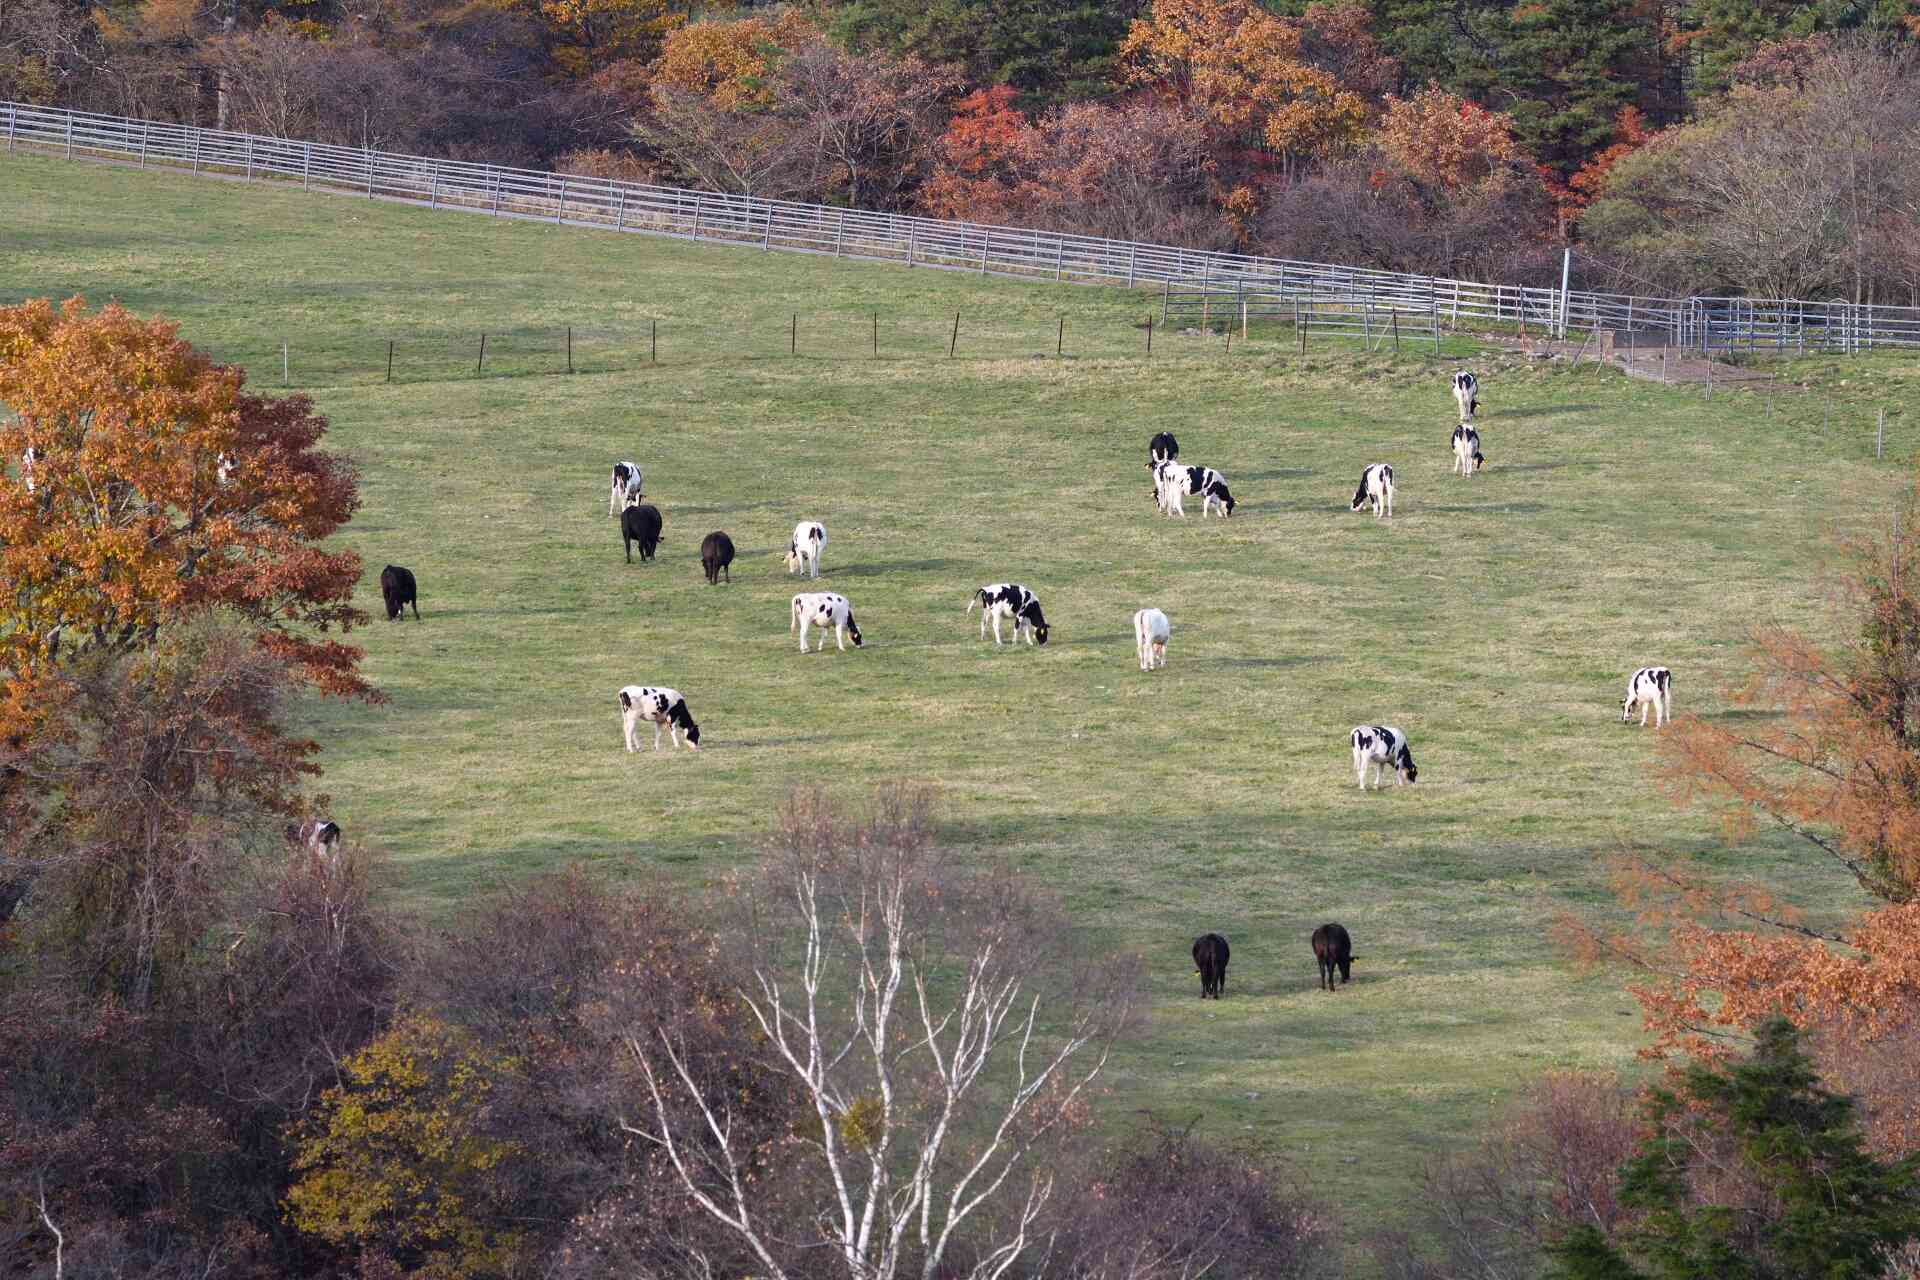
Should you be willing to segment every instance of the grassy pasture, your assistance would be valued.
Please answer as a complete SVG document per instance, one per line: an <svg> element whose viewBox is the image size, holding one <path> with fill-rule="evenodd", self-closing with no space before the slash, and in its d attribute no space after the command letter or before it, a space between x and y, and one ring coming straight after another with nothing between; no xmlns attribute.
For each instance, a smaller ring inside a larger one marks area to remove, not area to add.
<svg viewBox="0 0 1920 1280"><path fill-rule="evenodd" d="M1580 977L1542 939L1551 910L1606 907L1604 857L1628 844L1764 874L1787 864L1779 843L1722 848L1705 815L1674 811L1648 782L1651 735L1618 723L1625 673L1655 661L1675 668L1677 706L1718 715L1754 623L1827 624L1817 579L1834 534L1885 509L1897 478L1857 437L1820 443L1737 392L1713 399L1480 353L1487 472L1467 482L1448 475L1451 401L1431 356L1371 357L1161 333L1149 361L1137 328L1158 298L590 233L26 158L0 159L0 300L77 293L180 319L186 337L278 386L281 350L363 469L365 505L346 538L368 561L361 602L376 613L382 563L416 570L426 620L360 634L387 706L313 705L335 817L386 859L394 894L444 918L489 883L580 860L618 876L664 872L697 886L748 857L789 785L820 780L851 795L895 776L938 783L954 841L1011 858L1056 891L1098 940L1148 956L1154 1021L1113 1072L1112 1123L1145 1109L1294 1161L1337 1192L1361 1230L1397 1215L1423 1155L1471 1139L1500 1099L1542 1068L1630 1064L1639 1026L1615 976ZM659 322L661 364L608 337L574 376L530 376L551 351L479 380L453 360L384 386L377 365L388 338L459 349L479 329L638 335ZM867 647L802 657L782 624L796 589L777 558L796 518L828 525L823 588L851 597ZM1229 478L1241 507L1229 521L1156 517L1142 466L1146 437L1162 428ZM697 755L624 754L613 692L629 681L686 692L708 747ZM995 648L961 610L977 585L1011 578L1039 591L1055 634L1046 648ZM630 455L666 519L660 560L626 565L604 501L607 465ZM1355 790L1344 735L1356 721L1392 722L1410 733L1422 781L1377 795ZM1334 918L1351 928L1360 957L1353 986L1333 997L1315 991L1308 932ZM1233 941L1227 1000L1202 1005L1186 948L1207 928ZM1170 666L1148 677L1133 662L1129 614L1148 603L1171 615ZM1393 462L1401 492L1390 524L1346 510L1362 465ZM703 583L697 544L725 528L741 550L731 587ZM1798 872L1801 901L1821 920L1858 905L1848 884ZM945 356L953 312L964 313L959 358ZM868 354L877 309L884 353Z"/></svg>

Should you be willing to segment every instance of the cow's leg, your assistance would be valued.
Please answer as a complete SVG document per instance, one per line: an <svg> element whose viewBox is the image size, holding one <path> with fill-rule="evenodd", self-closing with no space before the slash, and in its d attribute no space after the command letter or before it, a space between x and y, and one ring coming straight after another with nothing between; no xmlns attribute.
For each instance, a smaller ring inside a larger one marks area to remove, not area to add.
<svg viewBox="0 0 1920 1280"><path fill-rule="evenodd" d="M844 652L845 648L845 625L842 623L836 623L834 629L838 650Z"/></svg>
<svg viewBox="0 0 1920 1280"><path fill-rule="evenodd" d="M979 637L982 642L985 640L989 619L990 608L982 611L980 619L980 633Z"/></svg>
<svg viewBox="0 0 1920 1280"><path fill-rule="evenodd" d="M661 733L661 725L657 718L654 722L655 730L652 749L657 752L659 748L659 741Z"/></svg>
<svg viewBox="0 0 1920 1280"><path fill-rule="evenodd" d="M807 634L810 623L808 617L802 616L799 621L799 640L800 650L803 654L808 652L807 639Z"/></svg>
<svg viewBox="0 0 1920 1280"><path fill-rule="evenodd" d="M1002 644L1002 639L999 614L997 610L992 610L992 629L996 645Z"/></svg>

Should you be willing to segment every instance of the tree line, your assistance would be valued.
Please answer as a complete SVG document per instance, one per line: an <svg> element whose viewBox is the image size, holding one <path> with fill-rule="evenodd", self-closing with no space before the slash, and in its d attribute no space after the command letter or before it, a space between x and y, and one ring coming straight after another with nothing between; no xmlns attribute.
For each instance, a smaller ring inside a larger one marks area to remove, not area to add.
<svg viewBox="0 0 1920 1280"><path fill-rule="evenodd" d="M1911 51L1920 21L1916 0L1544 0L1518 5L1479 0L1081 0L1049 6L1002 0L821 0L716 13L676 0L224 0L207 6L185 0L19 0L0 8L0 94L15 99L392 150L833 203L1516 283L1552 282L1561 245L1580 243L1586 284L1647 293L1732 292L1920 304L1920 80Z"/></svg>

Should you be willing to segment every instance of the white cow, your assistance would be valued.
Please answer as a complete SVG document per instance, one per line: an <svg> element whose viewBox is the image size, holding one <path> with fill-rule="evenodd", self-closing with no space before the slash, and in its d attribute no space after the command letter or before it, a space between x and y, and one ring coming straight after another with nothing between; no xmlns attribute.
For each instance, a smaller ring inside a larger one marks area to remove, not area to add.
<svg viewBox="0 0 1920 1280"><path fill-rule="evenodd" d="M1376 518L1391 517L1394 492L1394 476L1392 466L1384 463L1375 463L1365 468L1351 505L1351 510L1356 512L1371 504Z"/></svg>
<svg viewBox="0 0 1920 1280"><path fill-rule="evenodd" d="M981 588L975 592L964 612L969 613L977 606L982 609L980 637L984 641L990 619L996 644L1002 643L1000 624L1003 619L1012 619L1017 644L1024 631L1028 644L1046 645L1050 630L1037 596L1023 585L1014 583L995 583Z"/></svg>
<svg viewBox="0 0 1920 1280"><path fill-rule="evenodd" d="M618 699L622 712L623 735L628 753L639 751L637 727L642 719L651 720L655 727L653 749L658 751L661 730L664 726L668 731L670 749L679 745L683 734L687 748L697 751L701 731L691 716L685 700L678 691L668 688L644 686L626 686L619 691Z"/></svg>
<svg viewBox="0 0 1920 1280"><path fill-rule="evenodd" d="M1654 717L1654 727L1658 728L1671 719L1671 672L1666 666L1641 668L1634 672L1627 684L1627 691L1622 703L1623 723L1629 722L1636 705L1641 713L1640 724L1644 728L1650 708Z"/></svg>
<svg viewBox="0 0 1920 1280"><path fill-rule="evenodd" d="M1391 767L1395 770L1400 786L1416 782L1417 772L1405 735L1395 727L1380 725L1355 726L1351 731L1352 757L1360 788L1367 789L1369 770L1373 773L1376 788L1383 785L1385 768Z"/></svg>
<svg viewBox="0 0 1920 1280"><path fill-rule="evenodd" d="M1454 429L1451 442L1454 454L1453 471L1463 477L1467 477L1486 465L1487 460L1482 453L1480 437L1475 428L1463 422Z"/></svg>
<svg viewBox="0 0 1920 1280"><path fill-rule="evenodd" d="M638 465L630 461L620 461L612 465L609 506L609 515L617 514L632 501L637 501L642 495L642 472Z"/></svg>
<svg viewBox="0 0 1920 1280"><path fill-rule="evenodd" d="M1136 612L1133 618L1137 653L1142 672L1165 666L1167 644L1170 637L1170 623L1164 612L1156 608L1144 608Z"/></svg>
<svg viewBox="0 0 1920 1280"><path fill-rule="evenodd" d="M849 636L857 649L863 645L863 640L846 597L830 592L807 592L792 597L790 635L797 627L801 653L808 653L808 627L816 626L834 631L839 650L844 651ZM819 648L824 649L824 633Z"/></svg>
<svg viewBox="0 0 1920 1280"><path fill-rule="evenodd" d="M1476 376L1471 371L1459 370L1452 375L1450 386L1459 410L1459 417L1462 422L1470 421L1476 413L1478 405L1477 396L1478 385Z"/></svg>
<svg viewBox="0 0 1920 1280"><path fill-rule="evenodd" d="M827 534L823 524L816 521L801 521L795 527L789 549L784 559L790 574L799 571L802 566L808 567L810 578L818 579L822 554L827 541Z"/></svg>

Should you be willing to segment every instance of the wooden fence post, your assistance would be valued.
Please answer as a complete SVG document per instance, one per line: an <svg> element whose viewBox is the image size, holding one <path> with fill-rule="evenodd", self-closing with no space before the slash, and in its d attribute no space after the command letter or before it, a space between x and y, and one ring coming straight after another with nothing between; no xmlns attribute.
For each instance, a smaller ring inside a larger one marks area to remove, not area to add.
<svg viewBox="0 0 1920 1280"><path fill-rule="evenodd" d="M570 323L566 328L566 350L567 372L570 374L574 373L573 350L573 334L572 327Z"/></svg>
<svg viewBox="0 0 1920 1280"><path fill-rule="evenodd" d="M366 190L367 198L371 200L374 194L375 172L374 153L370 149L364 149L367 168L367 185Z"/></svg>
<svg viewBox="0 0 1920 1280"><path fill-rule="evenodd" d="M953 358L957 350L957 339L960 322L960 312L956 310L956 313L953 325L949 356Z"/></svg>
<svg viewBox="0 0 1920 1280"><path fill-rule="evenodd" d="M834 245L834 255L836 259L841 256L843 239L845 216L845 210L841 209L836 222L836 229Z"/></svg>
<svg viewBox="0 0 1920 1280"><path fill-rule="evenodd" d="M1056 282L1063 281L1064 257L1064 237L1056 235Z"/></svg>
<svg viewBox="0 0 1920 1280"><path fill-rule="evenodd" d="M1400 348L1397 320L1397 307L1391 313L1392 334L1393 348L1396 355L1399 354Z"/></svg>
<svg viewBox="0 0 1920 1280"><path fill-rule="evenodd" d="M438 166L434 165L430 173L430 209L437 209L437 196Z"/></svg>
<svg viewBox="0 0 1920 1280"><path fill-rule="evenodd" d="M790 335L790 355L797 355L797 313L793 313L791 318Z"/></svg>
<svg viewBox="0 0 1920 1280"><path fill-rule="evenodd" d="M1129 288L1134 287L1136 275L1137 249L1137 244L1130 244L1129 249L1127 284Z"/></svg>
<svg viewBox="0 0 1920 1280"><path fill-rule="evenodd" d="M1243 342L1247 341L1249 336L1248 321L1248 300L1243 291L1241 298L1241 335Z"/></svg>
<svg viewBox="0 0 1920 1280"><path fill-rule="evenodd" d="M312 152L312 143L305 143L303 151L303 190L310 191L310 176Z"/></svg>
<svg viewBox="0 0 1920 1280"><path fill-rule="evenodd" d="M1883 453L1885 418L1885 410L1883 406L1878 412L1878 421L1876 437L1876 460L1882 459Z"/></svg>
<svg viewBox="0 0 1920 1280"><path fill-rule="evenodd" d="M501 175L497 169L492 169L491 175L493 180L492 213L494 217L499 217L501 204Z"/></svg>
<svg viewBox="0 0 1920 1280"><path fill-rule="evenodd" d="M692 239L699 240L701 235L701 225L704 202L704 193L697 193L696 198L695 218L692 233Z"/></svg>
<svg viewBox="0 0 1920 1280"><path fill-rule="evenodd" d="M1168 309L1170 304L1170 279L1163 279L1163 313L1161 318L1164 323L1168 318L1169 313Z"/></svg>
<svg viewBox="0 0 1920 1280"><path fill-rule="evenodd" d="M1307 346L1306 328L1303 322L1303 312L1300 300L1296 297L1294 305L1294 321L1300 354L1305 355Z"/></svg>
<svg viewBox="0 0 1920 1280"><path fill-rule="evenodd" d="M142 121L141 143L139 157L139 169L145 170L149 139L150 122Z"/></svg>
<svg viewBox="0 0 1920 1280"><path fill-rule="evenodd" d="M1063 314L1059 319L1059 326L1056 347L1056 356L1060 357L1063 353L1065 318Z"/></svg>
<svg viewBox="0 0 1920 1280"><path fill-rule="evenodd" d="M392 381L395 343L391 339L388 345L386 379L386 382L390 384Z"/></svg>
<svg viewBox="0 0 1920 1280"><path fill-rule="evenodd" d="M872 316L872 354L875 359L878 355L878 313L876 309Z"/></svg>
<svg viewBox="0 0 1920 1280"><path fill-rule="evenodd" d="M15 149L17 128L17 107L8 106L8 152L12 153Z"/></svg>
<svg viewBox="0 0 1920 1280"><path fill-rule="evenodd" d="M483 332L480 336L479 353L476 365L476 376L479 376L483 368L486 342L486 334Z"/></svg>
<svg viewBox="0 0 1920 1280"><path fill-rule="evenodd" d="M202 138L202 131L196 128L193 134L193 142L191 171L197 175L199 167Z"/></svg>
<svg viewBox="0 0 1920 1280"><path fill-rule="evenodd" d="M991 231L987 230L983 235L983 242L979 268L979 272L982 276L987 272Z"/></svg>
<svg viewBox="0 0 1920 1280"><path fill-rule="evenodd" d="M915 244L917 233L917 223L910 223L908 240L906 265L910 268L915 265Z"/></svg>
<svg viewBox="0 0 1920 1280"><path fill-rule="evenodd" d="M772 201L768 201L765 230L763 238L763 252L770 250L771 233L773 228L774 208Z"/></svg>
<svg viewBox="0 0 1920 1280"><path fill-rule="evenodd" d="M559 196L554 221L556 225L563 222L568 182L563 176L560 186Z"/></svg>
<svg viewBox="0 0 1920 1280"><path fill-rule="evenodd" d="M66 145L65 158L71 160L73 151L74 117L69 112L66 122Z"/></svg>
<svg viewBox="0 0 1920 1280"><path fill-rule="evenodd" d="M617 189L616 220L616 231L624 231L624 209L626 192L624 186Z"/></svg>
<svg viewBox="0 0 1920 1280"><path fill-rule="evenodd" d="M652 363L657 363L657 318L651 321L651 354L650 359Z"/></svg>
<svg viewBox="0 0 1920 1280"><path fill-rule="evenodd" d="M253 179L252 164L253 152L251 135L246 135L244 144L245 148L244 154L245 180L250 183Z"/></svg>
<svg viewBox="0 0 1920 1280"><path fill-rule="evenodd" d="M288 344L284 339L282 344L283 370L283 386L290 385L290 356Z"/></svg>
<svg viewBox="0 0 1920 1280"><path fill-rule="evenodd" d="M1146 352L1149 359L1152 351L1153 319L1149 313L1146 329Z"/></svg>

